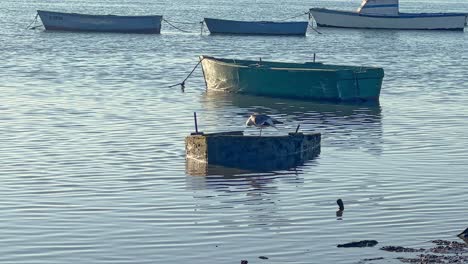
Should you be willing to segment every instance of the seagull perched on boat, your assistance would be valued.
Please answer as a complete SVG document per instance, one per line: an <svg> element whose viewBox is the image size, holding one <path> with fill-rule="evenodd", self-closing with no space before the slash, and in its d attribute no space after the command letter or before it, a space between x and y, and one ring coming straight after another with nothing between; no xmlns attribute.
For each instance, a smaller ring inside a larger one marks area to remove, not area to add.
<svg viewBox="0 0 468 264"><path fill-rule="evenodd" d="M272 127L276 128L275 124L281 124L283 123L267 115L263 114L253 113L246 122L246 126L250 127L251 126L259 127L260 129L260 137L261 135L262 129L265 127Z"/></svg>
<svg viewBox="0 0 468 264"><path fill-rule="evenodd" d="M463 232L457 235L458 237L462 239L466 242L468 243L468 228L466 228Z"/></svg>

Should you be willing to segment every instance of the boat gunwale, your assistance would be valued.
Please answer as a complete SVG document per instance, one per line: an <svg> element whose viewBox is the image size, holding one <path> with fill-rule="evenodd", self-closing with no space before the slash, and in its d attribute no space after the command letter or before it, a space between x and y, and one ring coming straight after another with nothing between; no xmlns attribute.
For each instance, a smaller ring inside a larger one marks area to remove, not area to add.
<svg viewBox="0 0 468 264"><path fill-rule="evenodd" d="M114 30L102 30L84 29L80 29L68 27L67 27L46 26L46 30L54 31L73 32L80 32L101 33L112 33L133 34L160 34L160 29L149 28L139 29L135 30L135 29L126 30L128 29L122 30L118 29Z"/></svg>
<svg viewBox="0 0 468 264"><path fill-rule="evenodd" d="M297 134L293 133L285 135L267 135L259 136L255 135L225 134L217 135L216 133L212 134L196 135L194 136L207 137L211 137L209 138L215 137L236 138L251 139L253 138L263 140L267 140L272 138L277 139L289 139L292 137L300 137L317 136L322 134L319 132L309 132L305 133L299 132Z"/></svg>
<svg viewBox="0 0 468 264"><path fill-rule="evenodd" d="M306 36L309 25L309 21L250 21L234 20L211 18L204 17L203 22L207 27L211 34L216 35L250 35L273 36ZM245 28L249 28L249 30L243 31L237 31L232 29L227 29L224 27ZM262 28L259 30L253 30L249 27L256 28ZM287 30L284 28L290 28Z"/></svg>
<svg viewBox="0 0 468 264"><path fill-rule="evenodd" d="M332 13L353 16L367 17L376 18L401 18L405 19L418 18L425 18L448 17L455 17L462 16L466 18L468 17L468 13L399 13L399 15L380 15L362 14L356 11L338 10L334 9L320 8L310 8L309 11L314 11L326 13Z"/></svg>
<svg viewBox="0 0 468 264"><path fill-rule="evenodd" d="M157 18L162 21L163 16L161 15L138 15L132 16L124 15L114 15L110 14L102 15L86 14L76 13L70 13L53 11L37 10L37 14L38 12L39 16L41 11L43 14L47 13L65 15L70 16L91 17L96 18L101 17L106 18L127 19L133 19L152 18Z"/></svg>
<svg viewBox="0 0 468 264"><path fill-rule="evenodd" d="M295 71L300 72L315 71L330 72L351 71L354 73L360 73L355 71L356 69L369 70L377 70L382 69L381 67L365 66L338 65L329 64L325 64L320 62L309 62L301 63L301 65L314 65L312 64L319 65L334 66L341 67L336 69L330 68L310 68L280 67L270 67L259 64L260 61L242 60L239 60L245 62L253 62L249 65L243 65L236 63L236 59L224 59L207 56L202 55L200 60L210 60L218 64L238 68L244 68L265 69L277 71ZM296 64L291 62L279 62L265 61L261 61L263 63L273 63ZM227 62L224 60L231 60L234 62ZM256 66L258 67L251 67Z"/></svg>
<svg viewBox="0 0 468 264"><path fill-rule="evenodd" d="M213 20L225 22L242 23L246 23L265 24L273 24L277 25L286 24L307 24L310 22L306 21L251 21L233 20L224 19L210 18L206 18L206 17L202 20L204 21L209 20Z"/></svg>

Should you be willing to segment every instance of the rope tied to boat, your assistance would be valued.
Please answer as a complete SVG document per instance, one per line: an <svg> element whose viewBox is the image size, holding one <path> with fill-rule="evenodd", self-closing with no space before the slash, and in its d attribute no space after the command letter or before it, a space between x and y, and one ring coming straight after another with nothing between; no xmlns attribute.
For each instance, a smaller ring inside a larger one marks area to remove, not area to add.
<svg viewBox="0 0 468 264"><path fill-rule="evenodd" d="M204 20L200 22L199 22L201 27L200 31L200 35L203 35L204 31L204 27L205 23Z"/></svg>
<svg viewBox="0 0 468 264"><path fill-rule="evenodd" d="M41 27L44 25L33 26L31 25L35 25L37 21L39 15L37 12L33 20L26 28L26 29L30 29L33 30L37 28Z"/></svg>
<svg viewBox="0 0 468 264"><path fill-rule="evenodd" d="M182 82L169 86L169 88L176 87L174 86L179 86L180 84L182 92L186 91L185 90L185 83L188 79L194 72L205 58L200 59L199 61L192 70L186 77Z"/></svg>
<svg viewBox="0 0 468 264"><path fill-rule="evenodd" d="M171 20L163 19L164 20L167 22L169 22L175 24L182 24L193 25L201 23L199 22L187 22L175 21Z"/></svg>
<svg viewBox="0 0 468 264"><path fill-rule="evenodd" d="M323 34L315 28L313 23L313 21L311 25L310 21L313 17L310 11L308 11L307 14L308 14L308 18L309 22L308 27L309 27L314 31L319 34Z"/></svg>
<svg viewBox="0 0 468 264"><path fill-rule="evenodd" d="M309 23L308 26L314 31L320 35L320 34L324 34L322 33L315 28L314 27L314 26Z"/></svg>
<svg viewBox="0 0 468 264"><path fill-rule="evenodd" d="M292 16L294 17L289 17L284 19L278 20L276 21L284 21L300 17L305 15L309 15L310 13L311 12L307 12L305 13L301 13L300 15Z"/></svg>
<svg viewBox="0 0 468 264"><path fill-rule="evenodd" d="M174 22L171 22L163 18L162 20L172 27L182 32L187 33L191 33L190 31L184 30L172 24ZM178 23L177 21L176 23Z"/></svg>
<svg viewBox="0 0 468 264"><path fill-rule="evenodd" d="M306 11L308 12L302 13L299 15L297 15L292 17L284 18L286 19L276 20L279 22L285 21L296 18L306 15L308 16L308 20L311 20L312 16L310 12L311 11ZM314 31L319 34L323 34L320 32L315 28L314 29L314 25L309 22L308 24L308 28L309 27Z"/></svg>

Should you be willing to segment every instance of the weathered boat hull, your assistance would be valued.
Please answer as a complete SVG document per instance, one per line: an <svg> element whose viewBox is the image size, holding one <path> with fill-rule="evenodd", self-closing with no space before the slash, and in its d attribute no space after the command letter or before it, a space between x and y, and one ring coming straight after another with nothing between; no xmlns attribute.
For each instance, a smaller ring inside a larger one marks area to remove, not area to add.
<svg viewBox="0 0 468 264"><path fill-rule="evenodd" d="M274 62L221 59L205 56L200 56L201 62L207 89L212 90L265 96L302 99L342 101L375 101L379 99L384 72L382 68L330 65L319 63L286 63Z"/></svg>
<svg viewBox="0 0 468 264"><path fill-rule="evenodd" d="M92 15L71 13L67 13L44 11L39 10L37 11L46 30L76 31L97 32L135 33L154 34L159 34L161 29L162 16L126 16L104 15Z"/></svg>
<svg viewBox="0 0 468 264"><path fill-rule="evenodd" d="M308 26L308 22L281 22L259 21L239 21L218 19L206 18L205 17L204 21L211 34L234 34L257 35L291 35L302 36L306 35L307 28Z"/></svg>
<svg viewBox="0 0 468 264"><path fill-rule="evenodd" d="M244 136L242 131L235 132L204 134L199 134L188 136L185 140L187 164L190 170L198 174L206 169L206 164L223 166L233 168L258 171L267 171L287 169L302 164L306 161L314 158L320 153L321 133L312 133L308 134L298 133L292 133L282 136Z"/></svg>
<svg viewBox="0 0 468 264"><path fill-rule="evenodd" d="M310 13L316 22L317 26L322 27L352 28L371 29L387 29L410 30L444 30L463 31L466 24L467 14L461 13L426 13L418 14L400 13L394 16L390 15L375 15L361 14L357 12L340 11L321 8L310 8Z"/></svg>

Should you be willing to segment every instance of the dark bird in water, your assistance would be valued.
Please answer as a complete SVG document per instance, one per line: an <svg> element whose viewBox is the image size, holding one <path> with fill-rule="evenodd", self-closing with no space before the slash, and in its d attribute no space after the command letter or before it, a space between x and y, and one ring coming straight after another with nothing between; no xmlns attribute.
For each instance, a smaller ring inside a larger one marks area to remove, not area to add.
<svg viewBox="0 0 468 264"><path fill-rule="evenodd" d="M337 218L338 217L342 217L344 209L344 205L342 200L340 198L339 200L338 198L337 203L339 207L339 209L336 213Z"/></svg>
<svg viewBox="0 0 468 264"><path fill-rule="evenodd" d="M344 211L344 205L342 200L340 198L339 200L338 198L337 203L339 207L339 210L342 211Z"/></svg>
<svg viewBox="0 0 468 264"><path fill-rule="evenodd" d="M468 243L468 228L466 228L463 232L457 235L458 237L462 239L466 242Z"/></svg>
<svg viewBox="0 0 468 264"><path fill-rule="evenodd" d="M251 127L249 126L254 126L260 128L260 137L261 135L262 129L266 127L272 127L276 128L275 124L281 124L283 123L267 115L254 113L249 118L246 122L246 126Z"/></svg>

